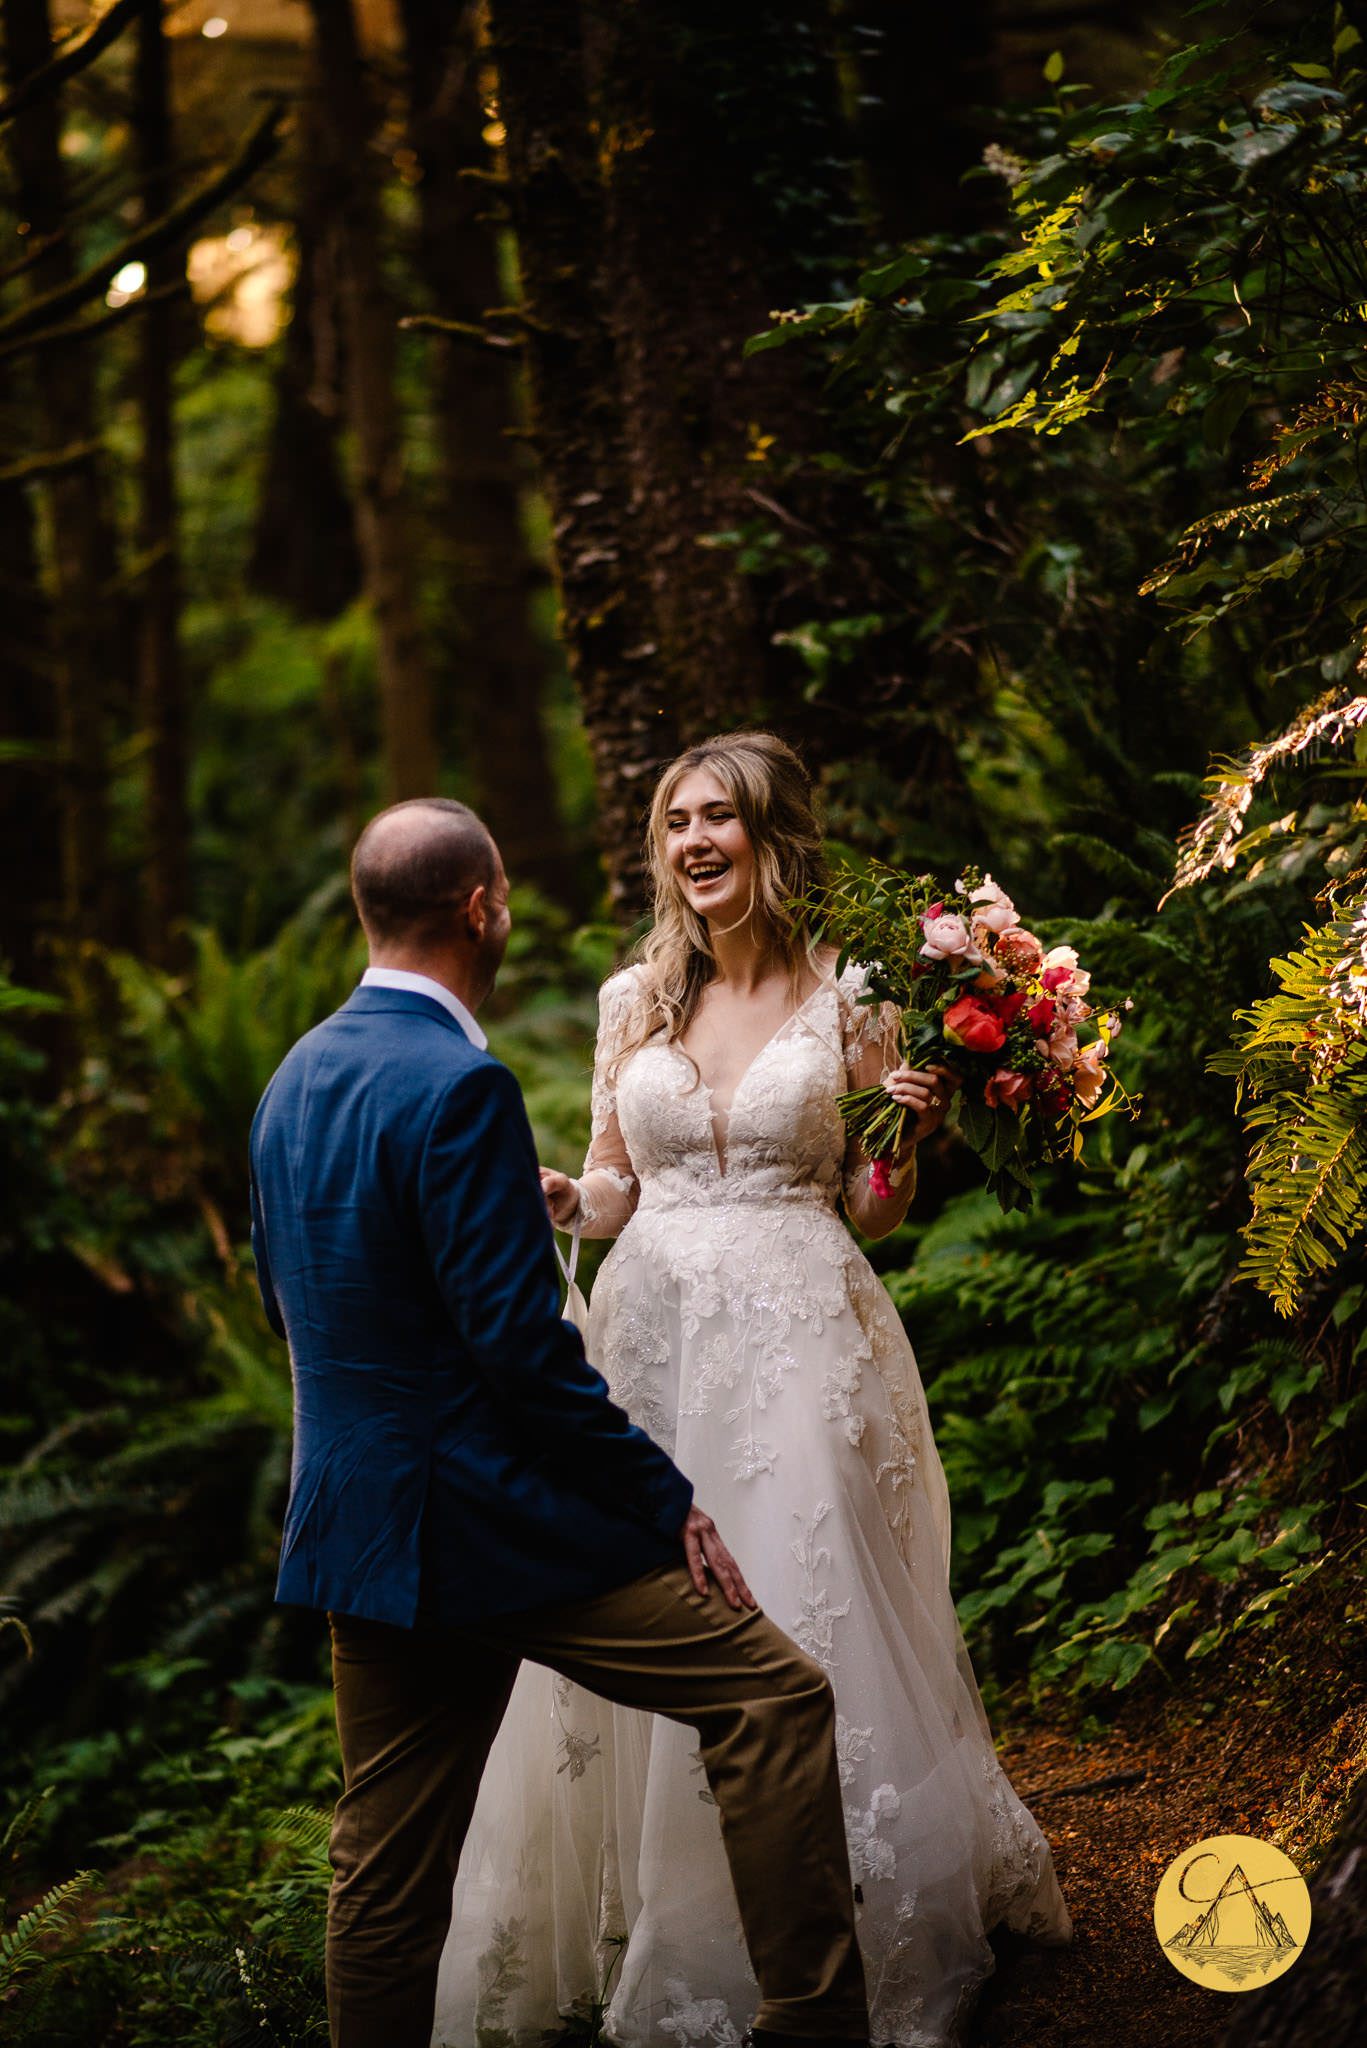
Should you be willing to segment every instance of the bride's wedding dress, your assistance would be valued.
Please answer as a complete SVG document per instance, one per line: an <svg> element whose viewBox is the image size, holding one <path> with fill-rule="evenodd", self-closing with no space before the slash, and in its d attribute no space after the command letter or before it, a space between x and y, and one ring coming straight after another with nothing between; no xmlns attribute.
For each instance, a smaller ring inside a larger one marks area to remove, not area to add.
<svg viewBox="0 0 1367 2048"><path fill-rule="evenodd" d="M862 1173L842 1189L845 1136L835 1097L884 1070L880 1018L858 1005L859 970L822 984L755 1056L723 1114L687 1056L657 1040L642 1046L611 1085L606 1071L636 999L631 969L604 985L594 1093L594 1135L583 1199L598 1230L625 1224L593 1287L588 1349L620 1404L674 1455L741 1565L760 1604L831 1676L837 1703L839 1757L875 2044L933 2048L952 2042L994 1960L984 1933L997 1923L1056 1944L1072 1931L1044 1837L1001 1770L948 1590L949 1503L913 1353L890 1299L836 1212L840 1195L856 1223L877 1204ZM737 2048L756 2001L714 1807L690 1728L612 1706L539 1668L524 1664L487 1769L462 1862L438 1998L435 2040L443 2048L538 2048L610 1987L606 2037L624 2048Z"/></svg>

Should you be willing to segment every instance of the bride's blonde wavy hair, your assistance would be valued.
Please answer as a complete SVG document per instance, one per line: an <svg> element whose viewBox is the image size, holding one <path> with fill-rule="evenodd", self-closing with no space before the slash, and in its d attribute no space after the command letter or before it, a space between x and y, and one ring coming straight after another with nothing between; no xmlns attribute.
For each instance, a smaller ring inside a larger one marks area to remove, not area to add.
<svg viewBox="0 0 1367 2048"><path fill-rule="evenodd" d="M692 909L666 853L667 820L678 785L688 773L705 768L720 782L748 838L754 857L751 897L742 921L754 916L788 966L795 1001L799 996L814 944L807 919L790 902L826 885L827 873L820 830L813 807L811 778L789 745L765 731L742 731L712 737L686 750L663 771L654 793L647 830L646 853L654 888L654 925L635 952L641 995L609 1070L613 1076L639 1047L661 1030L672 1043L685 1033L717 968L707 921Z"/></svg>

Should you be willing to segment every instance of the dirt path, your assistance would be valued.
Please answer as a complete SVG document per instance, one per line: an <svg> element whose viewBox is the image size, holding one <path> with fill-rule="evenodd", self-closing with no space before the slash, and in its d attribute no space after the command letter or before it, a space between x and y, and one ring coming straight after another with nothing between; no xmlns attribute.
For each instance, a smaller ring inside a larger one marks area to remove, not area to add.
<svg viewBox="0 0 1367 2048"><path fill-rule="evenodd" d="M1276 1841L1309 1876L1351 1783L1367 1766L1367 1701L1346 1706L1341 1686L1323 1694L1319 1708L1302 1699L1299 1718L1268 1700L1245 1698L1238 1718L1217 1708L1194 1725L1175 1708L1137 1701L1123 1709L1114 1727L1086 1739L1049 1727L1017 1726L1000 1746L1004 1767L1049 1838L1076 1932L1072 1948L1050 1951L1009 1938L997 1943L998 1967L978 2011L970 2048L1214 2048L1229 2022L1240 1994L1205 1989L1183 1978L1162 1956L1153 1929L1152 1904L1161 1874L1173 1856L1207 1835L1241 1832ZM1065 1790L1086 1783L1096 1790Z"/></svg>

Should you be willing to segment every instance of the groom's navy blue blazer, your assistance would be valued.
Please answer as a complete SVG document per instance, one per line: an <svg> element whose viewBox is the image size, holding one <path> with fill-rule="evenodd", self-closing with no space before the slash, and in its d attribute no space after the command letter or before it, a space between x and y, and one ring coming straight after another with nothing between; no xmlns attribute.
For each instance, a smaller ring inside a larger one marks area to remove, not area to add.
<svg viewBox="0 0 1367 2048"><path fill-rule="evenodd" d="M291 1348L295 1405L294 1461L277 1592L279 1600L411 1627L423 1587L424 1611L455 1624L602 1591L683 1556L680 1539L692 1489L667 1456L612 1403L574 1328L561 1318L551 1235L521 1093L509 1070L473 1045L443 1005L421 993L365 986L291 1050L266 1089L251 1131L253 1243L265 1312Z"/></svg>

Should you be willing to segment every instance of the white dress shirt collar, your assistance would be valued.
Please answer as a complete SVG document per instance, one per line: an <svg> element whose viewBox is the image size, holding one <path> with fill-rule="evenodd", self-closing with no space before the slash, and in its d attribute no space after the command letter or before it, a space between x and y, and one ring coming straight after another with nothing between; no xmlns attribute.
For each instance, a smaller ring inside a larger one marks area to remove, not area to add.
<svg viewBox="0 0 1367 2048"><path fill-rule="evenodd" d="M487 1037L469 1010L453 992L434 979L425 975L395 968L367 966L360 985L403 990L428 997L442 1005L454 1019L476 1048L482 1050L487 1048Z"/></svg>

